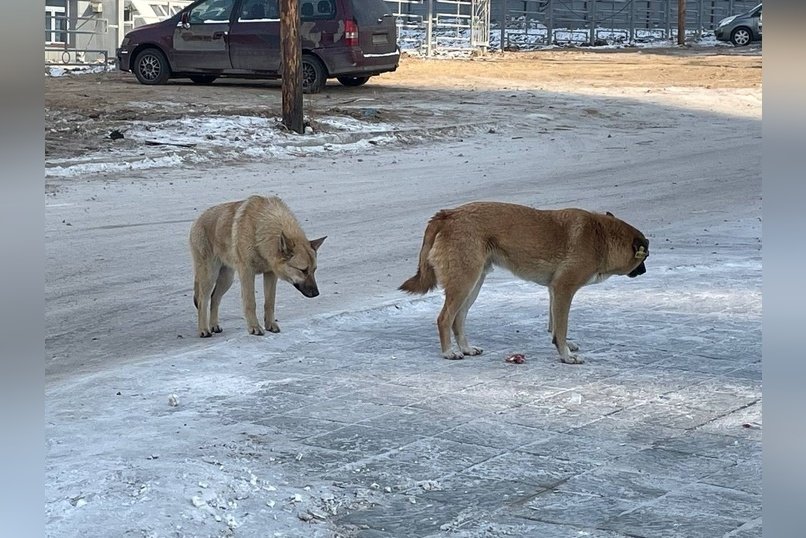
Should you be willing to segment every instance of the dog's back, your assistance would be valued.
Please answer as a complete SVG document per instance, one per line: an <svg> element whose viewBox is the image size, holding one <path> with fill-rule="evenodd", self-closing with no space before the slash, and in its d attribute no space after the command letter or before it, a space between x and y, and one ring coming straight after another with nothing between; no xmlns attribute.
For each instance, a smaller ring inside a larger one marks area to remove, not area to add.
<svg viewBox="0 0 806 538"><path fill-rule="evenodd" d="M417 274L402 284L399 289L411 293L423 294L466 272L470 266L474 273L491 264L502 266L522 278L546 285L558 262L569 257L568 245L573 243L578 251L570 256L579 256L590 247L596 249L596 245L580 245L579 238L590 237L590 230L586 230L586 211L573 209L559 210L539 210L516 204L496 202L474 202L451 209L444 209L435 214L427 225L419 258Z"/></svg>
<svg viewBox="0 0 806 538"><path fill-rule="evenodd" d="M260 253L258 249L265 250L269 243L277 243L281 234L285 235L290 241L301 244L307 240L296 218L286 204L277 196L267 197L254 195L242 200L223 203L206 209L191 226L190 238L191 252L201 259L216 258L229 267L236 267L239 261L245 262L257 255L265 258L268 252ZM271 249L272 257L276 249Z"/></svg>

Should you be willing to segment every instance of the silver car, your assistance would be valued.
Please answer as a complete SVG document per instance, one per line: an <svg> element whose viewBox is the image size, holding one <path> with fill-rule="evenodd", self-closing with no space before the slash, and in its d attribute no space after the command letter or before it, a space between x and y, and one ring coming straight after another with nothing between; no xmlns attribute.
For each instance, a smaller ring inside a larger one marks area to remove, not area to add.
<svg viewBox="0 0 806 538"><path fill-rule="evenodd" d="M721 41L730 42L735 46L745 46L754 41L760 41L762 38L762 4L760 4L747 12L731 16L721 20L714 31L716 39Z"/></svg>

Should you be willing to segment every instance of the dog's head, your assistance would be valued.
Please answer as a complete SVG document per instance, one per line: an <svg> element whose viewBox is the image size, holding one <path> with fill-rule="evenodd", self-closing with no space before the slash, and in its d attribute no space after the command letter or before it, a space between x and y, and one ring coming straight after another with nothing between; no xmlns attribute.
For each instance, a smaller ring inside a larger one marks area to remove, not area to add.
<svg viewBox="0 0 806 538"><path fill-rule="evenodd" d="M622 238L617 249L619 262L617 263L622 267L620 273L632 278L639 276L646 272L645 260L649 255L649 240L638 230L632 226L616 217L611 212L606 212L606 215L618 223L614 229L618 237Z"/></svg>
<svg viewBox="0 0 806 538"><path fill-rule="evenodd" d="M310 241L304 238L300 240L294 240L281 233L279 243L280 257L281 261L275 269L278 278L289 282L304 295L311 298L320 295L315 278L315 273L317 266L317 251L327 236Z"/></svg>
<svg viewBox="0 0 806 538"><path fill-rule="evenodd" d="M646 273L645 260L649 255L649 241L642 235L639 237L634 237L632 246L633 253L633 263L634 267L627 275L628 277L633 278Z"/></svg>

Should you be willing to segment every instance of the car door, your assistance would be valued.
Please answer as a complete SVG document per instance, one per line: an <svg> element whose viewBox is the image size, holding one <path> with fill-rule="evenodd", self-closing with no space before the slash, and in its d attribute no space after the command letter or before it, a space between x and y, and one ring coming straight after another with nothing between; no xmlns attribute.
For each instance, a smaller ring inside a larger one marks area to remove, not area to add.
<svg viewBox="0 0 806 538"><path fill-rule="evenodd" d="M242 0L237 10L237 15L233 20L229 36L230 56L233 68L254 71L275 73L279 71L281 62L280 41L280 23L279 4L278 0Z"/></svg>
<svg viewBox="0 0 806 538"><path fill-rule="evenodd" d="M358 24L359 44L365 58L394 58L398 55L397 46L397 32L395 18L390 9L383 0L351 0L355 17Z"/></svg>
<svg viewBox="0 0 806 538"><path fill-rule="evenodd" d="M231 68L228 40L230 28L230 20L236 0L202 0L186 8L180 18L180 22L174 31L173 45L174 51L174 72L193 72L213 70L219 71Z"/></svg>

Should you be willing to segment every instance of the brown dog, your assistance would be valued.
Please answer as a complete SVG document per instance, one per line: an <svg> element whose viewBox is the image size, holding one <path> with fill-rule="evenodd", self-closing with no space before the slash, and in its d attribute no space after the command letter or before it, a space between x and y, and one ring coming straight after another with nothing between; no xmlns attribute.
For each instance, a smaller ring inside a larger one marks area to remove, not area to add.
<svg viewBox="0 0 806 538"><path fill-rule="evenodd" d="M568 317L573 296L584 285L600 282L613 275L638 276L646 272L644 261L649 252L649 242L640 231L609 213L599 214L579 209L541 210L514 204L490 202L476 202L437 212L430 220L425 231L417 274L402 284L399 289L411 293L423 294L441 285L445 292L445 302L437 320L442 354L446 359L461 359L465 355L479 355L483 350L469 345L464 330L466 316L493 265L504 267L520 278L549 287L550 300L548 329L562 361L568 363L582 363L581 357L570 354L579 348L567 339ZM460 352L451 351L451 328Z"/></svg>
<svg viewBox="0 0 806 538"><path fill-rule="evenodd" d="M263 335L264 331L256 316L255 289L255 276L263 273L264 293L264 321L266 329L273 333L281 331L274 318L276 287L278 278L290 283L307 297L316 297L319 293L315 277L317 262L317 251L326 237L308 241L297 220L283 201L276 197L252 196L245 200L220 204L205 210L192 225L189 238L194 267L194 303L198 310L198 332L201 337L208 337L215 332L221 332L218 315L221 298L231 285L236 270L240 279L244 314L250 334Z"/></svg>

